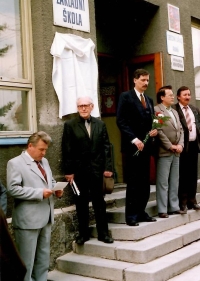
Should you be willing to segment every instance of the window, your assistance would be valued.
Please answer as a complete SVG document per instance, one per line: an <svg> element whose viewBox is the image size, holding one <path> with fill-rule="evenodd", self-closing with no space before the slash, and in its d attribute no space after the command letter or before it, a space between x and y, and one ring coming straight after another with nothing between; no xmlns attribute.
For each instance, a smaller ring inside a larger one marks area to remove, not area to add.
<svg viewBox="0 0 200 281"><path fill-rule="evenodd" d="M35 111L35 101L33 69L32 50L31 25L30 6L30 1L22 0L0 0L0 137L27 136L36 130Z"/></svg>
<svg viewBox="0 0 200 281"><path fill-rule="evenodd" d="M200 100L200 25L194 24L192 24L192 35L193 53L194 70L195 80L195 90L196 100Z"/></svg>

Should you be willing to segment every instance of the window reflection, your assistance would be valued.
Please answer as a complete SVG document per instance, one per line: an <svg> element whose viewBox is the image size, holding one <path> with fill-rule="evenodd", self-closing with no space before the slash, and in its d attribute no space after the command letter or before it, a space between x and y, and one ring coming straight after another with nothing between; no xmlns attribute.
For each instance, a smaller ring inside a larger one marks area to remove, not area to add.
<svg viewBox="0 0 200 281"><path fill-rule="evenodd" d="M21 35L20 7L19 2L21 0L0 0L0 76L10 78L23 78L22 61Z"/></svg>
<svg viewBox="0 0 200 281"><path fill-rule="evenodd" d="M0 131L27 131L29 130L28 126L27 97L27 92L25 91L9 90L0 90Z"/></svg>

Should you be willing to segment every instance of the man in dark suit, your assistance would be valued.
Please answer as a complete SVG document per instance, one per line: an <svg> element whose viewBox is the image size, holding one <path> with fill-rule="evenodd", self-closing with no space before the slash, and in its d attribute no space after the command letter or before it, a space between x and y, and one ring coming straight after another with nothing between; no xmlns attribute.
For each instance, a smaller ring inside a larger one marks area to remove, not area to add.
<svg viewBox="0 0 200 281"><path fill-rule="evenodd" d="M76 239L76 243L81 245L82 244L89 239L89 201L91 200L93 205L95 216L98 235L98 240L108 243L113 243L113 239L108 235L108 227L106 215L106 206L103 195L103 175L110 178L112 175L112 169L110 147L109 140L105 124L100 120L90 116L93 106L93 102L91 98L87 97L82 97L77 100L77 108L79 116L70 120L65 122L64 127L62 143L63 166L65 177L71 184L74 180L80 192L80 196L75 196L75 201L79 225L79 235Z"/></svg>
<svg viewBox="0 0 200 281"><path fill-rule="evenodd" d="M2 183L0 179L0 206L6 215L7 211L7 191L3 184Z"/></svg>
<svg viewBox="0 0 200 281"><path fill-rule="evenodd" d="M11 280L20 281L24 281L24 279L26 272L26 268L24 263L20 257L14 242L9 231L7 222L6 217L3 211L0 206L0 275L1 281L7 281Z"/></svg>
<svg viewBox="0 0 200 281"><path fill-rule="evenodd" d="M178 89L177 94L178 103L173 107L177 110L184 132L184 147L183 151L180 156L179 183L179 201L180 209L183 210L191 209L200 210L200 206L197 204L196 197L197 186L198 166L198 155L200 147L200 113L199 109L189 104L191 97L191 93L189 87L183 86Z"/></svg>
<svg viewBox="0 0 200 281"><path fill-rule="evenodd" d="M117 124L121 132L122 138L121 150L125 157L125 163L127 170L126 208L126 223L131 226L135 226L140 225L137 223L142 221L153 222L157 220L149 216L145 211L146 206L150 195L150 173L151 137L157 136L157 130L151 130L152 126L152 114L154 114L154 107L152 99L151 99L143 93L147 88L149 81L149 73L143 69L137 69L134 73L134 78L133 80L135 85L134 89L123 93L120 95L117 114ZM144 145L143 141L149 132L150 137L146 144ZM139 155L134 155L137 150L140 151Z"/></svg>

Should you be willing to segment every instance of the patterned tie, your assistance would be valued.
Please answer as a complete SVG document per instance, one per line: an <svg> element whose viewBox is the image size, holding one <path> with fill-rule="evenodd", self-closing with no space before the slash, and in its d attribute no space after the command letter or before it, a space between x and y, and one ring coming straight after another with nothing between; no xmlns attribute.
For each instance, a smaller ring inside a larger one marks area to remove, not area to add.
<svg viewBox="0 0 200 281"><path fill-rule="evenodd" d="M146 108L146 104L143 94L140 94L141 102L144 108Z"/></svg>
<svg viewBox="0 0 200 281"><path fill-rule="evenodd" d="M44 178L46 181L47 182L48 182L47 179L46 173L42 166L41 165L39 161L35 161Z"/></svg>
<svg viewBox="0 0 200 281"><path fill-rule="evenodd" d="M184 106L183 108L185 109L185 117L188 129L190 130L188 131L192 131L192 124L190 116L188 110L188 106Z"/></svg>

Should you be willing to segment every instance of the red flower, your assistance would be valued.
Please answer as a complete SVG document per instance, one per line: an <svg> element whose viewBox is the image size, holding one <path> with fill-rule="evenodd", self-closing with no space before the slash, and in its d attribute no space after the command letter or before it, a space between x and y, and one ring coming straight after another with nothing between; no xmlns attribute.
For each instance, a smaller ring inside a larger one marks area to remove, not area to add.
<svg viewBox="0 0 200 281"><path fill-rule="evenodd" d="M156 112L156 114L154 115L158 116L158 115L163 113L160 112Z"/></svg>
<svg viewBox="0 0 200 281"><path fill-rule="evenodd" d="M157 121L161 124L163 124L164 123L162 119L160 119Z"/></svg>

